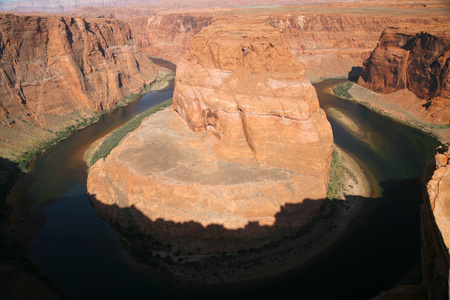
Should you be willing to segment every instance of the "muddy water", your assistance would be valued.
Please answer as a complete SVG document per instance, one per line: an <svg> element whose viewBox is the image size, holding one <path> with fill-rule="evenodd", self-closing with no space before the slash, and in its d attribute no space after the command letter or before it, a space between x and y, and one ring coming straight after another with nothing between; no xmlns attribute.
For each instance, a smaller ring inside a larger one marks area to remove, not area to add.
<svg viewBox="0 0 450 300"><path fill-rule="evenodd" d="M193 298L197 299L240 298L347 299L366 299L399 283L412 283L420 281L419 206L421 201L418 179L422 172L426 158L434 152L438 142L427 135L378 115L358 105L338 99L327 92L336 81L327 81L316 85L321 105L328 113L337 144L363 162L374 175L381 187L383 196L375 199L365 199L367 212L353 222L348 234L334 246L307 265L277 277L251 283L204 287L187 287L176 284L154 271L139 266L130 260L114 230L96 214L89 202L86 192L87 169L83 161L83 153L91 143L146 109L171 97L173 85L161 91L151 91L140 100L106 115L97 123L77 132L41 155L34 165L34 170L16 184L10 200L16 204L16 217L24 220L19 225L19 232L34 236L30 245L30 257L39 267L43 273L48 275L63 292L75 299L144 299Z"/></svg>

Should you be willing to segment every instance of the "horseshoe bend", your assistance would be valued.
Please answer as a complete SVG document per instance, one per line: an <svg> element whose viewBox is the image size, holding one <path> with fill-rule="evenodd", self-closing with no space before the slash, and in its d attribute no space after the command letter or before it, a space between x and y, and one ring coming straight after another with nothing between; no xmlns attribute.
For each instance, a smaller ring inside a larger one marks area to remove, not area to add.
<svg viewBox="0 0 450 300"><path fill-rule="evenodd" d="M193 39L189 53L178 63L172 109L167 109L145 119L139 128L128 135L104 160L100 159L91 167L87 183L91 201L101 216L122 228L150 236L154 244L161 244L163 248L194 254L225 252L260 247L297 231L317 212L326 197L333 143L331 127L319 105L315 89L304 75L303 68L288 50L285 40L277 30L261 23L234 22L218 22L206 27Z"/></svg>

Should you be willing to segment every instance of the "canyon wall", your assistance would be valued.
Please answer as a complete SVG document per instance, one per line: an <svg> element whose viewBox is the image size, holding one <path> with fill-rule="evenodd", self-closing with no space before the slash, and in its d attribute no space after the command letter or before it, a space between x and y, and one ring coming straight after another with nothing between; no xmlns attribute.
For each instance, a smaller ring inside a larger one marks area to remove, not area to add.
<svg viewBox="0 0 450 300"><path fill-rule="evenodd" d="M91 117L103 110L113 108L127 95L132 92L139 92L145 86L154 81L160 68L156 66L140 53L131 38L131 31L127 24L116 20L47 16L19 16L8 14L0 16L0 143L1 155L11 159L44 139L54 136L55 132L63 130L66 126L75 125L83 119Z"/></svg>
<svg viewBox="0 0 450 300"><path fill-rule="evenodd" d="M450 197L450 149L447 152L439 153L427 165L422 183L422 188L424 196L424 202L421 208L422 263L423 283L427 290L427 299L448 299L449 295L450 277L449 273L450 265L450 205L449 201Z"/></svg>
<svg viewBox="0 0 450 300"><path fill-rule="evenodd" d="M370 89L378 93L389 94L405 88L418 97L417 101L426 100L423 105L435 121L446 124L450 124L450 78L449 74L450 50L450 37L446 25L442 28L434 27L430 28L426 27L421 31L422 26L416 27L412 26L406 27L391 27L384 30L379 42L364 65L358 84Z"/></svg>
<svg viewBox="0 0 450 300"><path fill-rule="evenodd" d="M261 23L231 22L219 22L204 28L193 40L189 53L178 63L175 84L173 111L167 110L150 117L139 128L124 139L105 160L100 160L91 167L88 179L88 190L94 206L103 217L129 232L133 227L168 246L187 253L229 251L261 246L295 233L317 212L326 196L333 141L331 127L319 105L314 88L304 76L304 71L290 52L283 37L274 29Z"/></svg>
<svg viewBox="0 0 450 300"><path fill-rule="evenodd" d="M352 78L357 79L362 65L376 45L383 30L387 27L405 23L417 26L426 24L441 26L446 24L448 19L445 13L445 5L437 1L432 1L423 6L413 5L407 1L395 5L385 2L366 2L334 3L310 5L254 7L233 7L224 2L215 7L201 9L198 5L183 5L171 7L163 4L155 6L135 6L128 8L107 8L101 11L84 9L73 13L85 16L111 15L130 23L134 38L140 49L148 55L159 56L177 63L189 50L192 37L200 31L202 27L207 26L214 20L251 20L265 23L270 26L280 29L291 51L304 66L307 78L315 82L330 77Z"/></svg>
<svg viewBox="0 0 450 300"><path fill-rule="evenodd" d="M256 163L288 169L309 175L328 174L330 147L332 140L329 124L320 108L315 90L304 75L304 70L289 51L286 43L277 30L262 29L258 26L226 23L212 28L206 27L199 35L195 36L188 54L178 64L174 95L174 109L193 132L210 132L217 136L217 145L214 150L216 155L237 163L252 164ZM246 30L244 36L239 31L240 27Z"/></svg>
<svg viewBox="0 0 450 300"><path fill-rule="evenodd" d="M187 14L154 14L148 17L131 18L127 20L133 30L133 37L139 49L144 53L152 56L159 57L175 62L177 62L188 52L193 36L199 33L202 28L211 24L212 16L195 16Z"/></svg>

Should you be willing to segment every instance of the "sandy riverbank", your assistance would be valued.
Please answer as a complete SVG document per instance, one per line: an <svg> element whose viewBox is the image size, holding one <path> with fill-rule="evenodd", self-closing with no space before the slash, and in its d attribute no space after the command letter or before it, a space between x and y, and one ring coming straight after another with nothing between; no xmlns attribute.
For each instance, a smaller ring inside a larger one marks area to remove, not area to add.
<svg viewBox="0 0 450 300"><path fill-rule="evenodd" d="M357 84L352 84L348 91L351 98L344 97L341 95L336 95L336 96L359 103L381 114L392 118L398 121L402 122L431 134L435 136L441 143L450 145L450 125L440 124L433 123L429 113L425 109L422 102L417 99L413 93L403 90L390 94L379 94L360 86Z"/></svg>

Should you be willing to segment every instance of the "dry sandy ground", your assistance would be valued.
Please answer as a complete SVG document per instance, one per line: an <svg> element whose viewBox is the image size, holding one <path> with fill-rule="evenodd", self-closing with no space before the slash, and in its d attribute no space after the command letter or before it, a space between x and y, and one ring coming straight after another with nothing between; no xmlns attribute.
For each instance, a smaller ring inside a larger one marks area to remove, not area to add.
<svg viewBox="0 0 450 300"><path fill-rule="evenodd" d="M384 95L373 92L356 84L355 84L348 91L354 100L384 115L385 115L432 134L444 144L450 144L450 129L449 125L438 125L430 123L426 111L422 106L422 102L415 100L417 99L414 94L405 90L402 90L395 93Z"/></svg>

